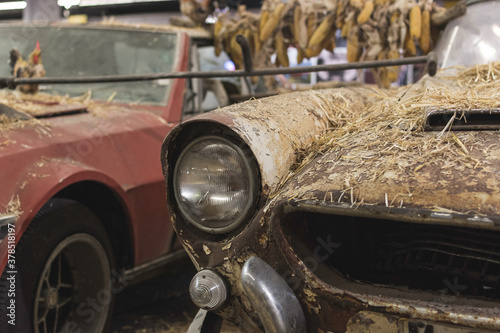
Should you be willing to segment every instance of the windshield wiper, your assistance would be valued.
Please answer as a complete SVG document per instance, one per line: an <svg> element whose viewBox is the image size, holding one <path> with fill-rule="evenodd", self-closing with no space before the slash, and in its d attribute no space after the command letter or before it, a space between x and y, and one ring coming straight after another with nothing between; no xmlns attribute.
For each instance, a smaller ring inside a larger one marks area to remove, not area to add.
<svg viewBox="0 0 500 333"><path fill-rule="evenodd" d="M11 119L18 120L28 120L34 118L29 115L18 111L4 104L0 104L0 115L4 115Z"/></svg>
<svg viewBox="0 0 500 333"><path fill-rule="evenodd" d="M53 77L31 78L0 77L0 88L10 88L12 89L21 84L73 84L125 82L138 81L149 81L162 79L189 78L241 77L304 73L324 71L338 71L354 69L374 68L413 64L421 64L426 63L429 75L434 76L437 70L437 59L435 54L431 52L426 56L410 57L406 58L382 60L337 64L296 67L290 68L278 68L254 69L251 57L250 48L248 41L244 36L238 34L237 41L242 49L244 69L232 71L202 71L180 72L166 72L146 74L128 75L92 76L82 77Z"/></svg>

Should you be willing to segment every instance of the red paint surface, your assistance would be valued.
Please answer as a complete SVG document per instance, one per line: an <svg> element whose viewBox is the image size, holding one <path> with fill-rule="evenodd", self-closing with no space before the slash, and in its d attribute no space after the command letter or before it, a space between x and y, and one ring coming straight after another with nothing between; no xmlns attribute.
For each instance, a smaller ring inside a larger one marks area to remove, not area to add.
<svg viewBox="0 0 500 333"><path fill-rule="evenodd" d="M165 199L165 192L160 160L160 148L165 135L181 120L185 79L172 80L172 86L167 104L163 107L153 107L100 105L98 114L88 113L41 119L42 123L50 126L48 134L41 134L37 128L32 126L0 133L0 143L9 142L0 146L0 164L2 168L0 179L2 186L0 193L0 213L4 213L8 204L13 197L19 197L22 212L16 225L16 242L18 241L39 209L55 194L69 185L88 180L99 182L112 190L122 203L125 211L134 248L135 265L154 259L170 250L173 231L167 211ZM180 39L177 71L188 70L189 37L183 33ZM4 269L7 259L7 238L0 245L0 270Z"/></svg>

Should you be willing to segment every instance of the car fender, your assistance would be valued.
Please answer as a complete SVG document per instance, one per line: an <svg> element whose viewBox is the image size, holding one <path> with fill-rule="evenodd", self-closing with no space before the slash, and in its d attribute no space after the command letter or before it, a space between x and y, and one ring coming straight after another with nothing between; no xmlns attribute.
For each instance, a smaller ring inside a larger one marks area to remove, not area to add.
<svg viewBox="0 0 500 333"><path fill-rule="evenodd" d="M12 206L18 207L14 212L10 212L7 206L7 214L13 214L17 215L15 226L15 242L17 243L37 213L49 199L65 188L73 184L83 181L93 181L104 185L109 188L119 197L122 202L126 202L125 189L122 189L116 181L108 176L92 168L71 160L48 159L48 158L39 161L26 168L22 175L17 182L17 190L13 192L10 201ZM0 244L0 270L3 270L7 261L7 247L8 243L5 238ZM127 205L125 203L122 208L126 209ZM134 235L133 229L129 234ZM126 212L126 216L129 216L129 212ZM5 207L2 213L6 212Z"/></svg>
<svg viewBox="0 0 500 333"><path fill-rule="evenodd" d="M180 144L202 126L205 133L212 127L222 126L233 131L248 145L258 163L262 179L262 195L268 195L271 188L279 183L288 172L297 159L296 153L299 149L308 145L332 127L328 117L328 113L333 102L351 103L359 102L359 95L366 92L367 88L345 88L347 89L317 91L297 92L284 95L274 96L259 100L253 100L225 107L193 118L179 125L171 131L164 141L162 148L162 165L166 177L169 163L173 163L174 156L167 156L167 151L171 151L173 147Z"/></svg>

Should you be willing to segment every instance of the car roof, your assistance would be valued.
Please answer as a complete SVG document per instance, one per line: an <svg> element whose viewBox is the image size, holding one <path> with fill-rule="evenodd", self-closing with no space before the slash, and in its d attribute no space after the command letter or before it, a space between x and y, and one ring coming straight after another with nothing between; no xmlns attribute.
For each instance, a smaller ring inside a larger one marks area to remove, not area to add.
<svg viewBox="0 0 500 333"><path fill-rule="evenodd" d="M497 0L467 0L466 3L467 7L468 6L479 3L493 1L499 1Z"/></svg>
<svg viewBox="0 0 500 333"><path fill-rule="evenodd" d="M200 27L194 28L182 27L165 24L166 25L156 25L144 23L137 24L127 23L111 20L106 20L98 23L74 24L63 22L41 23L31 22L27 23L20 21L9 21L1 22L0 26L21 26L23 25L39 27L41 26L62 27L85 28L99 28L106 29L129 30L136 30L149 31L173 33L186 33L193 39L209 41L213 39L213 35L211 31Z"/></svg>

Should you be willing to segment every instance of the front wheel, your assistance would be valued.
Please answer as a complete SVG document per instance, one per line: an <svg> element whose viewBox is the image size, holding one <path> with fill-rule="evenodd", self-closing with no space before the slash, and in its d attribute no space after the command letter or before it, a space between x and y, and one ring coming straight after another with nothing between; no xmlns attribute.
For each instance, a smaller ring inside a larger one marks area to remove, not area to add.
<svg viewBox="0 0 500 333"><path fill-rule="evenodd" d="M114 291L112 281L113 257L111 247L105 230L96 215L86 207L74 201L63 199L54 199L45 205L30 225L16 247L17 281L17 312L18 324L30 317L28 325L30 331L37 333L62 332L74 332L87 333L102 332L107 329L112 309ZM9 330L27 331L20 326L10 326Z"/></svg>

